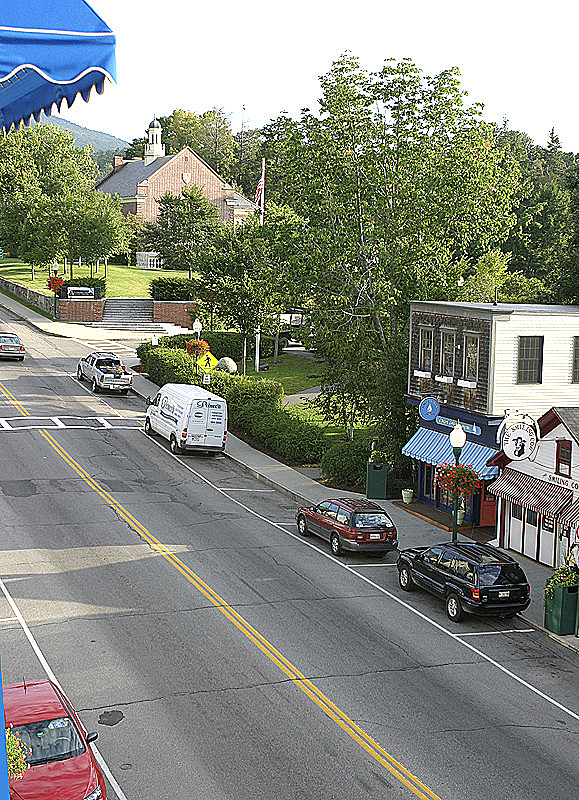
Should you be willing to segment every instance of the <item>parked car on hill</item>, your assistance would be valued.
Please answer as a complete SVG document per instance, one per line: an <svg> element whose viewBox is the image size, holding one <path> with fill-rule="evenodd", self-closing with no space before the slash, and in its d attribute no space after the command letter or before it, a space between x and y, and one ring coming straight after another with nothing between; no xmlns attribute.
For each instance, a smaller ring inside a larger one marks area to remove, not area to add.
<svg viewBox="0 0 579 800"><path fill-rule="evenodd" d="M6 722L29 750L27 761L29 767L21 778L10 783L10 798L15 800L107 800L104 778L89 744L97 738L97 733L87 733L69 700L51 680L39 680L3 686L3 693Z"/></svg>
<svg viewBox="0 0 579 800"><path fill-rule="evenodd" d="M77 377L80 382L85 379L91 383L93 392L97 393L102 389L117 390L122 394L127 394L132 383L132 375L126 372L126 368L120 358L113 353L96 351L81 359L77 367Z"/></svg>
<svg viewBox="0 0 579 800"><path fill-rule="evenodd" d="M329 541L333 555L337 556L346 550L381 555L398 548L397 530L389 516L382 508L371 501L361 499L342 498L325 501L313 507L300 507L295 514L299 533L304 537L311 533Z"/></svg>
<svg viewBox="0 0 579 800"><path fill-rule="evenodd" d="M530 600L530 587L524 572L516 560L509 555L490 545L471 542L442 544L431 547L417 547L401 550L397 561L400 587L405 591L411 591L418 586L445 600L448 618L455 622L461 621L465 612L478 615L512 617L529 606Z"/></svg>
<svg viewBox="0 0 579 800"><path fill-rule="evenodd" d="M23 361L25 356L25 348L17 334L0 332L0 358L14 358Z"/></svg>

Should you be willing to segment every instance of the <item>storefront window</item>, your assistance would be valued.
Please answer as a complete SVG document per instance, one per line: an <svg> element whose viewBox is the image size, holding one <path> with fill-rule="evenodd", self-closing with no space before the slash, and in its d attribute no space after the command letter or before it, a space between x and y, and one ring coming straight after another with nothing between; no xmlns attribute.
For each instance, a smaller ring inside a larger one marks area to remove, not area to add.
<svg viewBox="0 0 579 800"><path fill-rule="evenodd" d="M543 531L551 533L554 531L554 519L550 517L544 516L542 517L541 526Z"/></svg>
<svg viewBox="0 0 579 800"><path fill-rule="evenodd" d="M526 521L529 526L537 527L538 521L538 515L536 511L527 508L526 517Z"/></svg>
<svg viewBox="0 0 579 800"><path fill-rule="evenodd" d="M511 506L511 513L512 517L518 520L522 520L523 516L522 515L522 507L516 503L512 503Z"/></svg>
<svg viewBox="0 0 579 800"><path fill-rule="evenodd" d="M425 497L430 499L434 499L434 469L433 465L425 464L424 467L424 488L423 492Z"/></svg>

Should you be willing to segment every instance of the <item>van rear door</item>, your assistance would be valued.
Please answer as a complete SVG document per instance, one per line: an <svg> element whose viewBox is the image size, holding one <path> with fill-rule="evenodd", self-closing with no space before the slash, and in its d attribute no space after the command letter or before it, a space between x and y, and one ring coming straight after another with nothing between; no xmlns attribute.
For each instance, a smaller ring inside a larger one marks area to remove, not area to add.
<svg viewBox="0 0 579 800"><path fill-rule="evenodd" d="M205 445L210 447L221 448L223 444L226 427L226 404L224 400L219 400L212 398L207 401L208 405L208 412Z"/></svg>
<svg viewBox="0 0 579 800"><path fill-rule="evenodd" d="M208 415L207 400L201 399L194 399L191 404L187 426L186 446L203 446L205 442Z"/></svg>

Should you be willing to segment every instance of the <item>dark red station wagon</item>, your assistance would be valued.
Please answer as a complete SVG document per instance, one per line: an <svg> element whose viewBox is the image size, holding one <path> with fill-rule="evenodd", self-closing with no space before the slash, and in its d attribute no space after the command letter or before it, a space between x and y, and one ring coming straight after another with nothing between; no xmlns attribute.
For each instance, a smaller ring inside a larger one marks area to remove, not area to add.
<svg viewBox="0 0 579 800"><path fill-rule="evenodd" d="M382 508L371 501L361 499L342 498L325 501L313 507L300 507L296 513L296 520L299 533L304 536L315 534L329 542L333 555L337 556L346 550L356 552L381 555L398 548L396 527L388 515Z"/></svg>
<svg viewBox="0 0 579 800"><path fill-rule="evenodd" d="M97 733L87 733L68 699L50 679L3 686L3 692L6 722L31 752L27 758L29 766L22 779L10 781L10 800L106 800L106 790L104 780L89 743L97 738Z"/></svg>

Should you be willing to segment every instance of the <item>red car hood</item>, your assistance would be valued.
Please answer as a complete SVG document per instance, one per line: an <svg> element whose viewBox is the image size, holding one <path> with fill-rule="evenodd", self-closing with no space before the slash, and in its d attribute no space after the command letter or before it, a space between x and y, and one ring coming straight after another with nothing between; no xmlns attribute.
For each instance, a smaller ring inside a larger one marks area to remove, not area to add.
<svg viewBox="0 0 579 800"><path fill-rule="evenodd" d="M10 782L11 797L15 800L65 800L82 800L97 788L99 777L95 769L88 751L81 755L61 761L52 762L29 767L22 779Z"/></svg>

